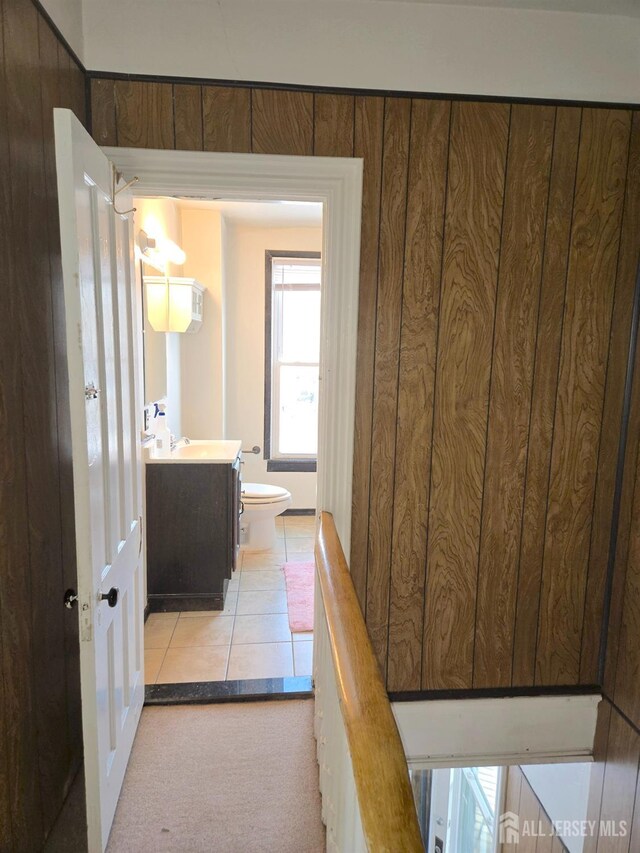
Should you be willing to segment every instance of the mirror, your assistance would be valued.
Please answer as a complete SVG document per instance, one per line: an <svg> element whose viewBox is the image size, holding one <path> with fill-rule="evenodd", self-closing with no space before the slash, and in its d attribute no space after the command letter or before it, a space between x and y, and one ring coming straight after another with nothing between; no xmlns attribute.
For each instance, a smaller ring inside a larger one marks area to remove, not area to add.
<svg viewBox="0 0 640 853"><path fill-rule="evenodd" d="M167 396L167 338L165 332L156 332L151 326L148 319L145 302L145 293L142 274L143 270L141 263L140 281L142 289L143 329L143 363L144 385L144 400L146 406Z"/></svg>

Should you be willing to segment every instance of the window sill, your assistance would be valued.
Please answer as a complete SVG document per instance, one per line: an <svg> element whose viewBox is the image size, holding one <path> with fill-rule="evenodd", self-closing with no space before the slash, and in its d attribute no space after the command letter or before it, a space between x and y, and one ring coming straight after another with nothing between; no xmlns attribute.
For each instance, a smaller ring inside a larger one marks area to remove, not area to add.
<svg viewBox="0 0 640 853"><path fill-rule="evenodd" d="M267 472L317 472L317 460L278 459L274 460L267 460Z"/></svg>

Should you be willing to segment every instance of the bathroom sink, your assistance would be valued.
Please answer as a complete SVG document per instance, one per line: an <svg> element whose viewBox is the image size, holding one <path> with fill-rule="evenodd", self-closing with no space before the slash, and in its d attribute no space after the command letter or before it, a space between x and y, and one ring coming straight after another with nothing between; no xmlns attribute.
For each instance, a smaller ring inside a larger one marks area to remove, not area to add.
<svg viewBox="0 0 640 853"><path fill-rule="evenodd" d="M147 461L151 463L170 463L174 462L185 463L233 463L240 451L241 445L240 440L192 440L188 445L181 444L172 451L170 457L164 458L155 458L151 451Z"/></svg>

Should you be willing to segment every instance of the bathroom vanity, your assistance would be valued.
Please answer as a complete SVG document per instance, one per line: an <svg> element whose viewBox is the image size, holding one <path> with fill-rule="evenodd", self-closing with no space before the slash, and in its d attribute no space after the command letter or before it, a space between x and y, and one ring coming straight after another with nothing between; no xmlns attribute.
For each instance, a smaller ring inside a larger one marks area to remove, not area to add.
<svg viewBox="0 0 640 853"><path fill-rule="evenodd" d="M149 611L223 610L227 586L235 568L239 543L240 487L240 441L195 442L174 450L168 458L148 458L146 468L147 554L147 587Z"/></svg>

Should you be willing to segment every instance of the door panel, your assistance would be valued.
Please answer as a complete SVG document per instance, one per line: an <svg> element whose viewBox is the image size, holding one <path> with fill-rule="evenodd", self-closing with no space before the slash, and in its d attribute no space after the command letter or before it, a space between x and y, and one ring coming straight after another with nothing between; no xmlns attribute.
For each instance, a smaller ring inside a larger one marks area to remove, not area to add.
<svg viewBox="0 0 640 853"><path fill-rule="evenodd" d="M142 666L143 592L140 458L138 441L139 384L136 328L139 308L134 286L132 220L115 212L111 194L111 164L68 110L55 110L55 123L71 416L81 652L81 677L89 850L102 851L106 845L144 697L144 680ZM118 197L125 210L132 206Z"/></svg>

